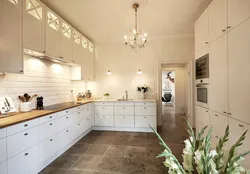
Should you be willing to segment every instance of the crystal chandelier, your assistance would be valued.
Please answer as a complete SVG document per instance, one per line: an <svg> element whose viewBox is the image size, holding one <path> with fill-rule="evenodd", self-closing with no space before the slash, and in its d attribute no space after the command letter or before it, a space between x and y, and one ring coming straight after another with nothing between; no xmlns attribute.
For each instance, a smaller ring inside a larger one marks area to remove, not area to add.
<svg viewBox="0 0 250 174"><path fill-rule="evenodd" d="M133 30L129 30L128 34L124 36L125 41L125 45L127 45L131 47L131 48L136 50L137 52L138 48L144 48L147 42L147 33L145 33L142 29L138 30L137 17L137 9L139 8L139 4L136 3L132 5L133 9L135 9L135 28Z"/></svg>

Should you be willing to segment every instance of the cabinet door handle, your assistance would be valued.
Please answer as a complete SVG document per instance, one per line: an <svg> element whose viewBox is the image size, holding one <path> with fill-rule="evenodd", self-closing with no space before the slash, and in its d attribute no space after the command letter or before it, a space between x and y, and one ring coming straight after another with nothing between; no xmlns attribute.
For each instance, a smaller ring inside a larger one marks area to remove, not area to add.
<svg viewBox="0 0 250 174"><path fill-rule="evenodd" d="M53 123L48 124L51 126L52 124Z"/></svg>
<svg viewBox="0 0 250 174"><path fill-rule="evenodd" d="M24 133L24 136L27 136L28 134L29 133Z"/></svg>
<svg viewBox="0 0 250 174"><path fill-rule="evenodd" d="M226 32L226 29L223 29L222 32Z"/></svg>
<svg viewBox="0 0 250 174"><path fill-rule="evenodd" d="M209 112L207 109L206 112Z"/></svg>
<svg viewBox="0 0 250 174"><path fill-rule="evenodd" d="M25 124L24 127L27 127L28 125L29 124Z"/></svg>
<svg viewBox="0 0 250 174"><path fill-rule="evenodd" d="M28 156L29 153L26 153L23 155Z"/></svg>
<svg viewBox="0 0 250 174"><path fill-rule="evenodd" d="M225 111L222 112L225 114L227 114L227 112Z"/></svg>
<svg viewBox="0 0 250 174"><path fill-rule="evenodd" d="M217 116L219 115L215 114L216 117L219 117Z"/></svg>
<svg viewBox="0 0 250 174"><path fill-rule="evenodd" d="M208 44L208 42L205 42L205 44Z"/></svg>
<svg viewBox="0 0 250 174"><path fill-rule="evenodd" d="M245 127L241 124L239 124L239 127Z"/></svg>
<svg viewBox="0 0 250 174"><path fill-rule="evenodd" d="M228 29L232 28L230 27L232 26L227 26Z"/></svg>

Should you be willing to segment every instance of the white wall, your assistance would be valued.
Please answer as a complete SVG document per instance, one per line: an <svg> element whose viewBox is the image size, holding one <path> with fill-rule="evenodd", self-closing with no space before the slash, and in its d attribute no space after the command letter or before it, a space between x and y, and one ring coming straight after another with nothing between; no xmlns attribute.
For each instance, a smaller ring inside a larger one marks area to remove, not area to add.
<svg viewBox="0 0 250 174"><path fill-rule="evenodd" d="M12 98L17 109L19 108L19 100L16 98L20 95L27 93L31 95L36 93L40 96L44 96L44 105L50 105L74 100L75 97L78 91L85 91L85 82L72 82L70 79L70 67L65 65L59 64L44 60L40 59L32 58L24 55L24 74L8 74L5 76L0 76L0 96L8 96ZM33 102L33 108L36 104L35 100ZM75 90L72 95L71 90Z"/></svg>

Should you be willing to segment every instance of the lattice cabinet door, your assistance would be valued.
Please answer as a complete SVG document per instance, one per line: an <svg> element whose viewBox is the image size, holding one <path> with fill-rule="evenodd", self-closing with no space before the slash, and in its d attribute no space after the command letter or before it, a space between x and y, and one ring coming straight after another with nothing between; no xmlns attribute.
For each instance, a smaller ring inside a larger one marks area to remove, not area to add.
<svg viewBox="0 0 250 174"><path fill-rule="evenodd" d="M64 21L62 21L61 25L62 29L61 36L61 56L65 61L69 62L73 62L73 39L72 28L69 24Z"/></svg>
<svg viewBox="0 0 250 174"><path fill-rule="evenodd" d="M25 48L36 51L41 53L45 51L44 44L44 36L45 32L44 27L45 20L44 16L45 10L45 6L38 0L24 0L23 9L23 38L24 48Z"/></svg>

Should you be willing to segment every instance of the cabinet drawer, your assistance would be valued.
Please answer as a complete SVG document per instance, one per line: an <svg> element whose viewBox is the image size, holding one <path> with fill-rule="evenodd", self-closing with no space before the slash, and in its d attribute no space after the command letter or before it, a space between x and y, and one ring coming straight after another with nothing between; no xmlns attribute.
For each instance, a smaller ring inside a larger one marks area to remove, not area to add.
<svg viewBox="0 0 250 174"><path fill-rule="evenodd" d="M134 116L117 116L113 119L115 119L115 126L118 127L134 127Z"/></svg>
<svg viewBox="0 0 250 174"><path fill-rule="evenodd" d="M117 115L132 115L133 116L135 111L133 110L136 108L129 106L115 106L114 109L114 114Z"/></svg>
<svg viewBox="0 0 250 174"><path fill-rule="evenodd" d="M59 142L58 147L62 148L66 146L68 144L73 140L73 137L75 133L73 126L70 127L64 130L57 135L59 135L58 140Z"/></svg>
<svg viewBox="0 0 250 174"><path fill-rule="evenodd" d="M149 125L155 128L156 128L156 117L154 116L135 116L135 127L140 127L149 128Z"/></svg>
<svg viewBox="0 0 250 174"><path fill-rule="evenodd" d="M123 106L121 107L126 106L132 106L133 107L135 105L134 102L114 102L114 106Z"/></svg>
<svg viewBox="0 0 250 174"><path fill-rule="evenodd" d="M214 131L218 132L220 136L223 136L226 128L228 124L228 117L225 116L212 111L210 111L210 126L212 126Z"/></svg>
<svg viewBox="0 0 250 174"><path fill-rule="evenodd" d="M96 106L95 109L97 115L101 114L105 114L103 115L108 114L113 114L113 106Z"/></svg>
<svg viewBox="0 0 250 174"><path fill-rule="evenodd" d="M0 139L6 137L7 134L6 129L7 128L3 128L1 129L0 130Z"/></svg>
<svg viewBox="0 0 250 174"><path fill-rule="evenodd" d="M91 108L92 107L92 103L88 103L86 104L85 104L81 107L86 108Z"/></svg>
<svg viewBox="0 0 250 174"><path fill-rule="evenodd" d="M58 117L62 117L71 113L75 111L77 111L77 109L71 108L73 109L69 109L61 111L57 113L58 115Z"/></svg>
<svg viewBox="0 0 250 174"><path fill-rule="evenodd" d="M73 113L74 117L73 115L74 119L74 123L77 123L83 119L84 119L84 110L81 110Z"/></svg>
<svg viewBox="0 0 250 174"><path fill-rule="evenodd" d="M92 115L92 109L90 108L85 108L81 111L83 112L83 117L86 118Z"/></svg>
<svg viewBox="0 0 250 174"><path fill-rule="evenodd" d="M79 136L84 132L86 128L85 123L86 125L85 120L85 119L75 124L76 129L75 134L75 136L73 137L77 138Z"/></svg>
<svg viewBox="0 0 250 174"><path fill-rule="evenodd" d="M38 165L38 157L39 159L38 152L38 145L36 145L29 149L8 160L8 174L28 174L32 172Z"/></svg>
<svg viewBox="0 0 250 174"><path fill-rule="evenodd" d="M156 116L156 107L135 107L135 115L140 116Z"/></svg>
<svg viewBox="0 0 250 174"><path fill-rule="evenodd" d="M40 142L38 146L39 152L39 163L42 163L49 159L49 158L57 152L57 150L59 150L61 149L58 149L59 141L58 136L60 135L56 135L52 137L41 142L41 144Z"/></svg>
<svg viewBox="0 0 250 174"><path fill-rule="evenodd" d="M96 115L95 118L95 125L98 126L113 126L113 115Z"/></svg>
<svg viewBox="0 0 250 174"><path fill-rule="evenodd" d="M223 134L219 133L214 130L213 130L211 138L211 147L212 149L216 149L217 144L218 146L219 140L220 138L224 136L224 132ZM229 150L229 149L228 145L229 146L228 142L224 145L223 149L225 150ZM207 130L206 134L208 132Z"/></svg>
<svg viewBox="0 0 250 174"><path fill-rule="evenodd" d="M0 163L1 163L7 159L7 154L6 149L7 151L7 143L6 138L2 138L4 139L0 139Z"/></svg>
<svg viewBox="0 0 250 174"><path fill-rule="evenodd" d="M229 136L229 142L230 148L239 138L246 130L250 130L250 125L247 124L231 118L229 118L230 133ZM239 147L244 151L248 151L249 149L250 140L250 136L249 132L248 132L242 146Z"/></svg>
<svg viewBox="0 0 250 174"><path fill-rule="evenodd" d="M156 102L135 102L135 106L151 106L156 107Z"/></svg>
<svg viewBox="0 0 250 174"><path fill-rule="evenodd" d="M23 131L27 129L29 129L38 125L38 121L39 123L38 119L33 119L35 120L32 120L18 124L8 127L7 128L7 136L9 136L19 132Z"/></svg>
<svg viewBox="0 0 250 174"><path fill-rule="evenodd" d="M57 119L59 116L57 113L53 113L55 114L52 114L39 118L39 124L42 124L50 121L53 120Z"/></svg>
<svg viewBox="0 0 250 174"><path fill-rule="evenodd" d="M8 174L7 171L7 161L0 163L0 174Z"/></svg>
<svg viewBox="0 0 250 174"><path fill-rule="evenodd" d="M74 115L67 115L59 119L59 123L60 127L59 126L59 131L61 131L73 125L75 117Z"/></svg>
<svg viewBox="0 0 250 174"><path fill-rule="evenodd" d="M95 102L95 105L98 106L113 106L115 104L112 102Z"/></svg>
<svg viewBox="0 0 250 174"><path fill-rule="evenodd" d="M21 132L17 134L15 134L11 136L7 137L7 152L8 158L10 158L15 155L16 155L21 152L29 148L38 143L38 127L35 127Z"/></svg>
<svg viewBox="0 0 250 174"><path fill-rule="evenodd" d="M54 120L50 122L48 122L39 126L39 142L40 142L54 135L60 131L60 120Z"/></svg>

